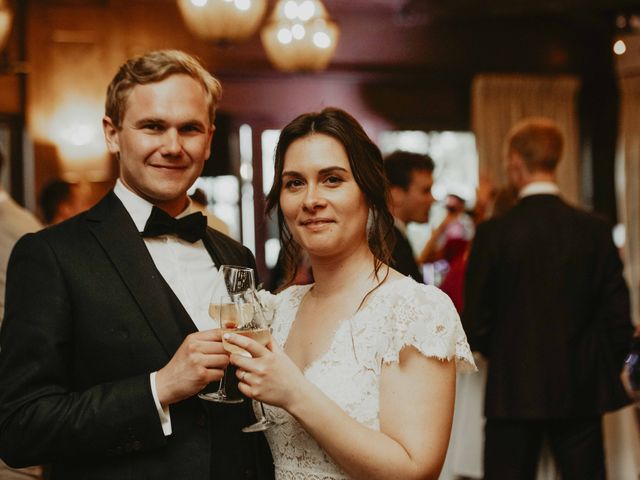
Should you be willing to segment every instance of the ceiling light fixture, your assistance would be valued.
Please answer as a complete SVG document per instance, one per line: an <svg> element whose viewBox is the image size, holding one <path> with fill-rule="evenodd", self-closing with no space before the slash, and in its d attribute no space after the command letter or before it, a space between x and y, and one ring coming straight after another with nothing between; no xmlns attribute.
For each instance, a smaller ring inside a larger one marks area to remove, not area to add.
<svg viewBox="0 0 640 480"><path fill-rule="evenodd" d="M279 0L274 9L273 13L261 33L262 41L270 61L281 71L317 71L325 69L329 63L336 49L339 35L339 29L336 23L329 18L326 9L320 0Z"/></svg>
<svg viewBox="0 0 640 480"><path fill-rule="evenodd" d="M199 37L221 44L237 43L246 40L253 35L258 28L264 16L267 4L266 0L178 0L178 5L183 18L189 29Z"/></svg>

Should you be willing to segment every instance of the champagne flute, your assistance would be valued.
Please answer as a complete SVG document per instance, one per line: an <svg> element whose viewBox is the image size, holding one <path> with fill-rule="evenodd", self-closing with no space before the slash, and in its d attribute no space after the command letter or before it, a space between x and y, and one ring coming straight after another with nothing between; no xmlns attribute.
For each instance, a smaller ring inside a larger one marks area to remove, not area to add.
<svg viewBox="0 0 640 480"><path fill-rule="evenodd" d="M231 329L237 322L236 308L229 294L238 294L253 290L255 283L253 269L248 267L231 265L221 265L219 271L223 278L226 290L228 294L221 297L216 295L215 289L209 309L209 315L214 319L221 329ZM229 365L224 371L217 391L208 393L202 392L197 396L202 399L213 402L231 404L243 403L243 399L237 395L232 395L227 392L227 387L231 387L230 390L237 392L237 379L235 376L235 367Z"/></svg>
<svg viewBox="0 0 640 480"><path fill-rule="evenodd" d="M235 305L228 295L223 295L210 303L209 308L209 315L217 322L221 329L233 329L237 323L237 311ZM237 404L243 402L243 398L233 396L228 394L226 388L226 383L229 376L227 371L229 366L223 371L223 375L219 382L217 391L208 393L202 392L197 396L202 399L213 402L229 404Z"/></svg>
<svg viewBox="0 0 640 480"><path fill-rule="evenodd" d="M255 280L253 268L231 265L221 265L220 270L224 280L227 291L230 295L243 293L255 289Z"/></svg>
<svg viewBox="0 0 640 480"><path fill-rule="evenodd" d="M240 294L232 295L232 298L236 307L238 319L237 326L233 329L225 329L224 333L234 333L251 338L264 346L268 344L271 338L270 330L260 304L254 290L251 290ZM242 429L243 432L257 432L266 430L276 424L266 418L263 403L258 401L259 409L256 413L257 422ZM245 354L244 350L227 342L223 339L223 345L230 353Z"/></svg>

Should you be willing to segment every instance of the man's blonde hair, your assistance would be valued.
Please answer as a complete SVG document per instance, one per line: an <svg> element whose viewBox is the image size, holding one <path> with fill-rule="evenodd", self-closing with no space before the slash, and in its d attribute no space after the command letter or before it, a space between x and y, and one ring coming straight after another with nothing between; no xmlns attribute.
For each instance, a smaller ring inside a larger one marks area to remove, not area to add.
<svg viewBox="0 0 640 480"><path fill-rule="evenodd" d="M105 108L105 113L111 120L116 128L120 128L126 109L126 103L132 89L137 85L142 85L159 82L174 74L185 74L197 81L202 85L206 93L209 110L209 119L212 126L215 118L215 111L221 97L222 89L220 82L209 73L197 58L182 51L176 50L158 50L130 59L121 66L108 87Z"/></svg>
<svg viewBox="0 0 640 480"><path fill-rule="evenodd" d="M507 138L507 153L516 152L521 156L529 172L538 171L553 172L559 163L563 149L563 135L557 124L548 118L538 117L530 117L522 120L512 127Z"/></svg>

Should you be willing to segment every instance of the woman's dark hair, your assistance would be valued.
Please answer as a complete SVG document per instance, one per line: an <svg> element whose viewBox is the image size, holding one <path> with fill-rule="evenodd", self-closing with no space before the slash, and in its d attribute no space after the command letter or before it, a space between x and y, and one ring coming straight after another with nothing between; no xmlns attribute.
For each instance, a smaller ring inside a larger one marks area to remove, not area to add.
<svg viewBox="0 0 640 480"><path fill-rule="evenodd" d="M394 241L393 228L394 221L387 204L387 181L384 173L382 156L380 151L367 135L359 123L350 115L344 111L336 108L326 108L320 112L308 113L299 116L289 123L281 132L275 153L274 180L272 187L267 196L266 213L272 213L276 208L285 274L285 288L293 281L296 269L301 257L301 247L293 238L288 228L279 204L285 155L291 144L297 140L313 134L322 134L333 138L339 142L345 149L355 181L363 193L370 212L368 238L369 247L374 255L374 270L376 277L382 264L389 264Z"/></svg>

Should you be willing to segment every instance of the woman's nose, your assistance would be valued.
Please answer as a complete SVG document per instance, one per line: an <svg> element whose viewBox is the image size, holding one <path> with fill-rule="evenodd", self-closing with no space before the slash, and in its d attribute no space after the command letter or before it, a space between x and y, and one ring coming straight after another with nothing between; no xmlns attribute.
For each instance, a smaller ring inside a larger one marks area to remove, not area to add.
<svg viewBox="0 0 640 480"><path fill-rule="evenodd" d="M311 210L325 205L325 200L320 191L318 187L313 185L309 185L307 189L304 197L303 204L304 208Z"/></svg>

